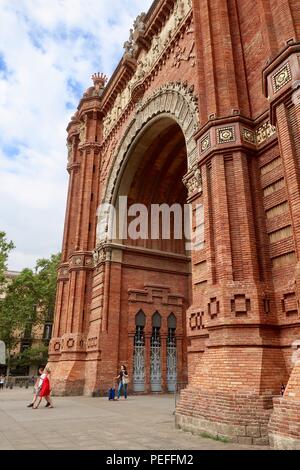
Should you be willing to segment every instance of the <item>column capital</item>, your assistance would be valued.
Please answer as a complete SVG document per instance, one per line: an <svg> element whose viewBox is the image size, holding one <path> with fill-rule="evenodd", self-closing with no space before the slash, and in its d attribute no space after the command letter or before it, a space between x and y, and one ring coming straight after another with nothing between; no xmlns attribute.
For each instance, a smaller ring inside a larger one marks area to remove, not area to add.
<svg viewBox="0 0 300 470"><path fill-rule="evenodd" d="M67 261L66 263L62 263L59 265L58 272L58 281L64 281L69 280L69 264Z"/></svg>
<svg viewBox="0 0 300 470"><path fill-rule="evenodd" d="M199 158L198 164L202 164L210 159L213 155L227 152L233 152L240 151L248 153L253 153L260 149L265 145L270 143L272 139L276 139L276 128L270 122L266 112L263 116L256 120L250 119L240 115L239 110L233 110L233 114L230 116L219 118L214 115L211 118L199 131L195 136L197 142Z"/></svg>
<svg viewBox="0 0 300 470"><path fill-rule="evenodd" d="M93 150L96 155L100 154L101 148L102 148L102 144L92 141L86 141L79 146L79 151L81 152L85 151L87 155L88 154Z"/></svg>
<svg viewBox="0 0 300 470"><path fill-rule="evenodd" d="M270 118L272 126L276 124L276 107L284 101L293 100L295 104L300 102L300 42L296 42L292 40L287 42L286 47L277 55L268 62L263 72L263 91L270 104Z"/></svg>
<svg viewBox="0 0 300 470"><path fill-rule="evenodd" d="M183 178L183 182L186 187L187 187L188 193L188 197L190 198L194 196L197 196L201 195L202 191L202 184L201 171L198 164L195 164L188 172Z"/></svg>
<svg viewBox="0 0 300 470"><path fill-rule="evenodd" d="M97 266L111 261L112 248L109 244L105 243L99 243L93 253L94 266Z"/></svg>
<svg viewBox="0 0 300 470"><path fill-rule="evenodd" d="M69 258L69 271L76 271L89 270L93 269L94 265L93 264L93 253L89 251L76 251L71 254Z"/></svg>

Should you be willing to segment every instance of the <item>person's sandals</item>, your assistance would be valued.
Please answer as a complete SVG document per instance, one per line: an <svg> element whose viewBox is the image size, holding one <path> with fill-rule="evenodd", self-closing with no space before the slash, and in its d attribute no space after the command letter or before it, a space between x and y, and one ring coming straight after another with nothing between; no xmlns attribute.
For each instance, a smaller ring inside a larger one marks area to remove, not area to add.
<svg viewBox="0 0 300 470"><path fill-rule="evenodd" d="M27 405L28 408L32 408L34 405L35 404L31 403Z"/></svg>

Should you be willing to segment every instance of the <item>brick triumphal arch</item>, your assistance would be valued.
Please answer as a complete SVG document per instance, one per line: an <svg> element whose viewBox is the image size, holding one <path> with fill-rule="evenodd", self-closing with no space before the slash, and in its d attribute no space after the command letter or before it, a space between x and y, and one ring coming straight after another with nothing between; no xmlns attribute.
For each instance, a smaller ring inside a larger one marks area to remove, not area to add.
<svg viewBox="0 0 300 470"><path fill-rule="evenodd" d="M93 85L84 94L68 127L68 170L70 177L61 265L59 269L55 321L49 353L55 394L105 394L122 362L128 366L131 379L130 388L134 393L173 392L177 383L186 384L177 407L176 422L183 429L225 436L238 442L293 448L300 445L300 367L296 352L300 337L299 281L300 233L300 142L300 9L299 0L250 1L220 0L155 0L147 14L139 15L124 46L124 56L109 81L102 73L93 75ZM133 217L127 217L121 201L126 199L129 208L140 204L149 210L155 205L178 206L184 214L187 204L191 208L193 232L202 234L196 244L188 245L186 237L163 237L160 223L156 236L130 237L127 232ZM108 204L114 207L114 232L111 228ZM280 396L282 385L286 386L284 396Z"/></svg>

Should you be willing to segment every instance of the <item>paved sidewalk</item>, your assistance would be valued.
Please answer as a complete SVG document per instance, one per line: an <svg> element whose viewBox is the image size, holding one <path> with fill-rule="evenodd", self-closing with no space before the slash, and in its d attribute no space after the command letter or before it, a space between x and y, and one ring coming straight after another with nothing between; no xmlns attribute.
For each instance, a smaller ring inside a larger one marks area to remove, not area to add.
<svg viewBox="0 0 300 470"><path fill-rule="evenodd" d="M129 397L128 401L110 402L104 398L69 397L63 398L54 398L54 409L46 409L43 402L39 410L25 408L31 398L31 394L29 390L15 389L0 391L0 450L29 450L33 449L44 450L48 449L57 450L148 450L157 450L161 449L170 450L192 450L196 449L205 450L253 449L253 447L224 443L210 439L206 439L175 429L173 412L174 408L174 399L170 396L139 396Z"/></svg>

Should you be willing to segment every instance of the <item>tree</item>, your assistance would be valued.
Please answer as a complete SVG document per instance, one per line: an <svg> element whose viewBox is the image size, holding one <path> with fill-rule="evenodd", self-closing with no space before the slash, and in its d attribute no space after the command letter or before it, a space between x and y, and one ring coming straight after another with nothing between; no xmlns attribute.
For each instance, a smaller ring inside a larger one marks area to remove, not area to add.
<svg viewBox="0 0 300 470"><path fill-rule="evenodd" d="M27 367L28 365L32 365L39 366L47 363L48 355L48 348L45 344L40 344L24 350L24 351L20 353L16 359L14 366L15 365L21 367Z"/></svg>
<svg viewBox="0 0 300 470"><path fill-rule="evenodd" d="M7 327L6 322L3 322L4 315L3 306L4 301L2 297L4 293L7 286L7 280L5 274L6 269L7 271L7 262L10 251L15 247L12 241L8 241L6 237L6 233L0 230L0 339L4 341L7 349L6 335Z"/></svg>
<svg viewBox="0 0 300 470"><path fill-rule="evenodd" d="M7 268L7 262L8 256L10 252L14 247L14 246L13 242L9 241L7 241L5 232L0 231L0 294L3 293L3 290L6 284L6 281L5 272Z"/></svg>
<svg viewBox="0 0 300 470"><path fill-rule="evenodd" d="M57 270L61 255L56 255L52 255L50 259L44 259L38 260L34 271L30 269L25 269L7 286L5 298L1 300L0 317L0 338L6 343L7 353L7 375L9 375L12 362L12 354L20 342L25 339L28 341L30 348L33 329L38 326L43 327L46 322L52 322L54 310L56 293ZM28 361L27 366L31 365L31 359L36 353L36 348L32 348L30 353L25 354L21 353L21 361L23 365ZM14 361L14 365L18 363L19 358L17 356Z"/></svg>
<svg viewBox="0 0 300 470"><path fill-rule="evenodd" d="M57 277L57 272L59 264L61 260L61 253L53 255L48 259L41 259L37 261L35 270L38 278L40 292L39 305L44 313L44 320L52 321L53 319L55 304L56 295Z"/></svg>
<svg viewBox="0 0 300 470"><path fill-rule="evenodd" d="M20 275L13 279L6 289L5 296L1 303L0 318L0 338L6 343L7 357L7 376L10 373L12 354L26 333L31 330L32 325L37 321L36 307L38 300L38 289L33 271L29 269L24 269Z"/></svg>

